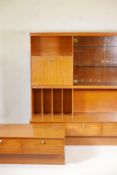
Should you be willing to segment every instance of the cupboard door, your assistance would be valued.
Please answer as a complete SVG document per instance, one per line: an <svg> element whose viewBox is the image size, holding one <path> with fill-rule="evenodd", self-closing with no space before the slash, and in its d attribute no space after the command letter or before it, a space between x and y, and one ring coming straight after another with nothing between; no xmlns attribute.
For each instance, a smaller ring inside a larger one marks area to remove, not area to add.
<svg viewBox="0 0 117 175"><path fill-rule="evenodd" d="M63 59L62 63L63 65L63 72L62 79L63 85L72 85L73 83L73 57L71 56L64 56Z"/></svg>
<svg viewBox="0 0 117 175"><path fill-rule="evenodd" d="M52 57L48 57L48 85L56 85L56 57L54 56Z"/></svg>

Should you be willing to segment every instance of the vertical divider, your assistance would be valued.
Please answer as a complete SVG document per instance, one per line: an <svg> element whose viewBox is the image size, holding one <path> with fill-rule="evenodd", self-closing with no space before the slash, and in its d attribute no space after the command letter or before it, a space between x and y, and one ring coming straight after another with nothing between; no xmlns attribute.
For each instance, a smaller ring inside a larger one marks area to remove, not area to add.
<svg viewBox="0 0 117 175"><path fill-rule="evenodd" d="M41 111L42 117L43 120L44 111L43 108L44 103L43 102L43 89L41 89L41 101L42 101L41 105L41 109L42 113Z"/></svg>
<svg viewBox="0 0 117 175"><path fill-rule="evenodd" d="M53 117L54 116L53 113L53 87L51 90L51 116Z"/></svg>
<svg viewBox="0 0 117 175"><path fill-rule="evenodd" d="M74 117L73 113L74 114L73 112L74 104L74 89L72 87L72 121Z"/></svg>
<svg viewBox="0 0 117 175"><path fill-rule="evenodd" d="M61 104L62 108L62 119L64 119L63 116L64 118L63 113L63 87L62 89L62 106Z"/></svg>
<svg viewBox="0 0 117 175"><path fill-rule="evenodd" d="M72 65L72 85L74 85L74 36L72 36L72 60L73 58Z"/></svg>

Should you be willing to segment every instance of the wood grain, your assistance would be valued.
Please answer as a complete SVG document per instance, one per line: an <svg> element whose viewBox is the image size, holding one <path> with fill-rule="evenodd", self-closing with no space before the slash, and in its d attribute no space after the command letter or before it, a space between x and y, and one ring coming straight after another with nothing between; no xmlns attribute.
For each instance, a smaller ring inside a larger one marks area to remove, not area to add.
<svg viewBox="0 0 117 175"><path fill-rule="evenodd" d="M67 123L66 122L65 127L66 136L101 136L101 123Z"/></svg>

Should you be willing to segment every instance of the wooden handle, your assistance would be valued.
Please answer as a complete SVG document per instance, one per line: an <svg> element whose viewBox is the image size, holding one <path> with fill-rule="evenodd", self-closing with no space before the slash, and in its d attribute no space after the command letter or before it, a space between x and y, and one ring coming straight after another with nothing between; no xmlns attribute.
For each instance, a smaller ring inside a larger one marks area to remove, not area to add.
<svg viewBox="0 0 117 175"><path fill-rule="evenodd" d="M84 124L85 123L81 124L81 128L83 128L83 129L87 126Z"/></svg>
<svg viewBox="0 0 117 175"><path fill-rule="evenodd" d="M0 144L4 143L3 142L2 138L1 140L0 138Z"/></svg>
<svg viewBox="0 0 117 175"><path fill-rule="evenodd" d="M41 144L46 144L45 140L41 140Z"/></svg>

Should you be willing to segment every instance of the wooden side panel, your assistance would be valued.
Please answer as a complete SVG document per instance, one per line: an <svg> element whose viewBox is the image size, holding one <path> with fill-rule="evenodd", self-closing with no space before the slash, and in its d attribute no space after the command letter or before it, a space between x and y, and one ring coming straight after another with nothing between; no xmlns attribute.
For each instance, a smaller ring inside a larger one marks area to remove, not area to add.
<svg viewBox="0 0 117 175"><path fill-rule="evenodd" d="M102 128L102 136L117 136L117 123L103 123Z"/></svg>
<svg viewBox="0 0 117 175"><path fill-rule="evenodd" d="M66 122L65 127L66 136L101 136L101 123L67 123Z"/></svg>
<svg viewBox="0 0 117 175"><path fill-rule="evenodd" d="M74 112L117 112L117 90L74 90L74 98L73 96L74 102Z"/></svg>

